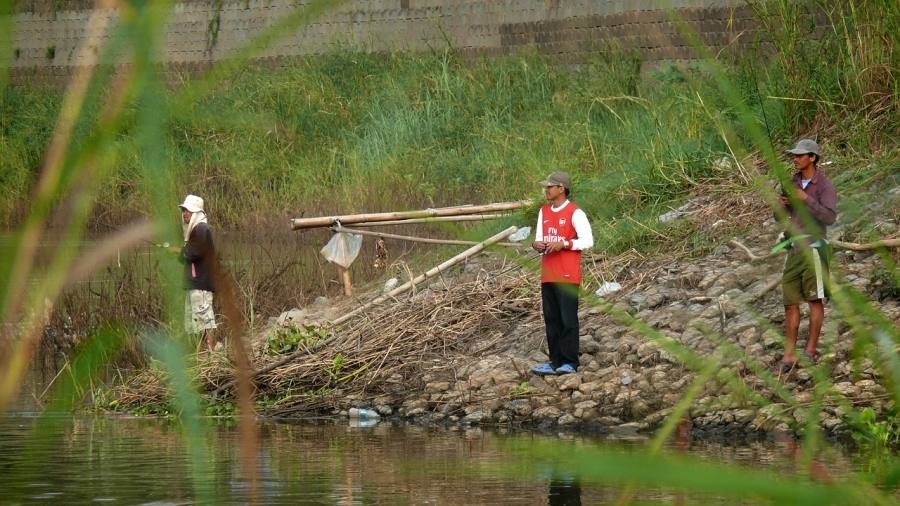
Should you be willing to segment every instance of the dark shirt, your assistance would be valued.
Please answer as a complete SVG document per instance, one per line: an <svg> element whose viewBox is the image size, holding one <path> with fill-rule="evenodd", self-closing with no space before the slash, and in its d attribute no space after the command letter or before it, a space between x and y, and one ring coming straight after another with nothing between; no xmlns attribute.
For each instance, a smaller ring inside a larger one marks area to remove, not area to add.
<svg viewBox="0 0 900 506"><path fill-rule="evenodd" d="M825 239L827 225L831 225L836 221L837 213L837 196L832 183L821 171L817 170L805 189L803 189L801 183L802 175L798 172L792 177L792 183L796 189L804 191L807 196L807 200L797 205L805 207L808 212L808 216L804 217L804 213L790 204L786 206L786 210L789 214L792 228L791 235L807 234L811 236L810 242L820 239Z"/></svg>
<svg viewBox="0 0 900 506"><path fill-rule="evenodd" d="M215 263L215 251L211 231L206 223L198 223L190 233L189 239L182 249L182 258L185 264L185 272L187 288L214 292L213 277L213 271Z"/></svg>

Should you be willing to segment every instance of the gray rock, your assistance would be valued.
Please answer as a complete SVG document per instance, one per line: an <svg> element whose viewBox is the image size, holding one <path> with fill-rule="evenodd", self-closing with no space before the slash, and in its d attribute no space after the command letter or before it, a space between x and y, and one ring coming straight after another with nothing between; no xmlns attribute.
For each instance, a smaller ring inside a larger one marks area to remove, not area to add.
<svg viewBox="0 0 900 506"><path fill-rule="evenodd" d="M614 436L632 436L637 435L641 431L646 430L649 426L649 424L642 422L630 422L615 426L610 428L610 434Z"/></svg>
<svg viewBox="0 0 900 506"><path fill-rule="evenodd" d="M450 383L446 381L441 381L437 382L433 382L427 383L425 387L425 391L429 393L443 392L449 389Z"/></svg>
<svg viewBox="0 0 900 506"><path fill-rule="evenodd" d="M562 426L569 425L579 422L577 418L571 414L568 413L561 416L557 419L557 424Z"/></svg>
<svg viewBox="0 0 900 506"><path fill-rule="evenodd" d="M644 417L644 422L648 424L649 427L653 427L657 426L663 422L672 412L672 408L666 408L649 414Z"/></svg>
<svg viewBox="0 0 900 506"><path fill-rule="evenodd" d="M295 308L281 314L277 319L277 323L282 326L297 325L303 324L307 318L307 312L301 309Z"/></svg>
<svg viewBox="0 0 900 506"><path fill-rule="evenodd" d="M597 406L599 404L595 401L591 400L586 400L575 404L575 408L584 410L585 409L591 409Z"/></svg>
<svg viewBox="0 0 900 506"><path fill-rule="evenodd" d="M713 286L713 285L719 277L720 273L716 271L708 271L697 285L700 290L707 290Z"/></svg>
<svg viewBox="0 0 900 506"><path fill-rule="evenodd" d="M842 382L834 384L834 389L838 392L846 397L856 397L859 393L859 388L852 383L848 382Z"/></svg>
<svg viewBox="0 0 900 506"><path fill-rule="evenodd" d="M720 245L714 250L713 255L714 256L724 256L731 252L731 248L726 245Z"/></svg>
<svg viewBox="0 0 900 506"><path fill-rule="evenodd" d="M751 422L755 418L756 414L756 410L746 409L740 409L733 412L733 416L734 422L742 424L746 424Z"/></svg>
<svg viewBox="0 0 900 506"><path fill-rule="evenodd" d="M581 383L578 388L580 392L588 396L601 389L604 381L598 380L590 382Z"/></svg>
<svg viewBox="0 0 900 506"><path fill-rule="evenodd" d="M774 329L768 329L762 334L762 339L763 345L767 348L782 347L784 343L784 339L780 332Z"/></svg>
<svg viewBox="0 0 900 506"><path fill-rule="evenodd" d="M529 416L532 412L532 407L530 401L527 399L516 399L506 403L506 409L511 411L520 416Z"/></svg>
<svg viewBox="0 0 900 506"><path fill-rule="evenodd" d="M581 384L581 378L579 374L570 374L560 377L558 385L559 390L564 391L574 390L578 389Z"/></svg>
<svg viewBox="0 0 900 506"><path fill-rule="evenodd" d="M593 354L601 350L600 344L595 341L591 335L584 335L579 337L579 349L581 353Z"/></svg>
<svg viewBox="0 0 900 506"><path fill-rule="evenodd" d="M533 411L533 418L537 420L553 419L554 421L560 417L560 410L554 406L546 406L537 409Z"/></svg>

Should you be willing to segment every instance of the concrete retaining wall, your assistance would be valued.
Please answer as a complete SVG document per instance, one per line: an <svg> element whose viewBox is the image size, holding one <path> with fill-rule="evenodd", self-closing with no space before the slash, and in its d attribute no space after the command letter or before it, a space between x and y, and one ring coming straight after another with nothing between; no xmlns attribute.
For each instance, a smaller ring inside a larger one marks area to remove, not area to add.
<svg viewBox="0 0 900 506"><path fill-rule="evenodd" d="M750 10L739 1L731 0L354 0L302 27L267 49L262 57L280 59L347 48L360 51L421 50L451 47L465 55L498 56L533 48L556 57L561 63L578 63L596 51L613 45L638 52L647 61L689 59L698 56L665 8L671 6L675 15L698 33L705 46L713 50L757 43L761 34ZM202 68L240 48L264 29L310 2L286 0L225 0L221 2L189 0L176 4L167 26L165 44L158 61L176 68ZM13 77L17 82L34 78L64 79L75 66L86 64L78 49L85 39L88 19L95 11L83 8L88 1L71 0L61 4L73 10L48 11L41 1L20 3L15 15L11 44ZM101 11L114 25L118 11Z"/></svg>

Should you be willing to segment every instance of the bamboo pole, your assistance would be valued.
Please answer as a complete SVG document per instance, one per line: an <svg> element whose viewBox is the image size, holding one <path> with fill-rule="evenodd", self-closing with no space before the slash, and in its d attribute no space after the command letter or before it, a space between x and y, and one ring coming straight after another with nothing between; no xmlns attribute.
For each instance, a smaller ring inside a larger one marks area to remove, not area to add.
<svg viewBox="0 0 900 506"><path fill-rule="evenodd" d="M376 222L363 222L352 224L356 227L374 227L396 225L401 225L423 223L446 222L484 221L502 218L510 215L503 213L501 214L482 214L455 216L441 216L429 218L415 218L404 220L395 220Z"/></svg>
<svg viewBox="0 0 900 506"><path fill-rule="evenodd" d="M477 244L424 273L344 315L333 321L332 325L336 326L350 319L366 309L392 298L408 290L418 284L437 275L453 266L485 249L486 247L497 243L516 232L517 227L511 226L503 231Z"/></svg>
<svg viewBox="0 0 900 506"><path fill-rule="evenodd" d="M291 226L292 230L321 227L329 227L335 222L339 222L345 225L366 222L378 222L419 218L428 218L446 216L456 216L505 211L522 208L531 204L531 200L523 200L519 201L498 203L482 205L469 205L456 207L410 211L359 214L325 217L291 219Z"/></svg>
<svg viewBox="0 0 900 506"><path fill-rule="evenodd" d="M351 297L353 293L351 280L348 268L338 265L338 269L342 280L344 295L348 297Z"/></svg>
<svg viewBox="0 0 900 506"><path fill-rule="evenodd" d="M468 249L406 283L342 316L332 322L332 326L337 326L363 311L377 304L406 291L415 285L440 273L452 266L480 252L489 246L498 242L513 234L517 229L514 225ZM337 336L333 336L308 348L300 349L265 367L250 373L251 379L259 375L264 374L293 361L302 356L311 353L332 342ZM215 390L214 396L229 389L234 385L236 381L232 380L227 382Z"/></svg>
<svg viewBox="0 0 900 506"><path fill-rule="evenodd" d="M448 239L437 239L377 232L366 230L351 229L343 227L333 227L332 230L336 233L347 233L401 240L412 242L449 245L475 245L480 243L476 241L472 241ZM523 245L520 243L498 242L497 245L509 247L518 247Z"/></svg>

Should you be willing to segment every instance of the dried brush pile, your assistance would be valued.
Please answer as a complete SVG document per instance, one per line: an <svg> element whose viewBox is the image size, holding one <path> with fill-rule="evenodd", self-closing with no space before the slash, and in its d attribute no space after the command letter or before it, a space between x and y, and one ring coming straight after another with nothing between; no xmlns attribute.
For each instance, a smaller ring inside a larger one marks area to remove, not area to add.
<svg viewBox="0 0 900 506"><path fill-rule="evenodd" d="M112 389L112 397L115 409L126 410L140 409L153 411L157 408L167 406L170 398L169 381L168 375L159 367L151 362L149 366L134 374L129 376L127 380ZM232 364L228 357L223 354L212 354L187 369L187 377L195 379L203 390L210 390L214 385L223 384L233 376L234 372Z"/></svg>
<svg viewBox="0 0 900 506"><path fill-rule="evenodd" d="M269 415L284 416L323 411L336 406L341 399L374 397L401 388L408 392L424 386L422 376L451 370L455 362L500 343L503 335L514 327L522 317L539 315L539 298L535 292L536 279L528 270L515 267L498 273L482 271L473 280L439 284L409 297L385 304L330 331L332 337L322 342L308 342L309 352L296 360L254 378L261 410ZM166 401L165 376L158 371L148 368L114 389L113 395L121 409ZM211 392L228 383L235 373L233 364L220 354L202 360L191 372L201 391ZM264 340L254 344L252 361L254 370L260 370L283 357L264 354Z"/></svg>
<svg viewBox="0 0 900 506"><path fill-rule="evenodd" d="M319 410L328 407L334 398L369 398L387 393L399 387L411 392L423 386L423 376L450 370L457 359L465 359L485 347L485 337L493 335L502 335L514 327L520 317L538 312L539 299L534 295L534 278L518 270L514 273L495 275L484 271L474 280L430 289L410 298L380 307L333 330L335 337L309 355L256 378L262 395L275 394L280 399L270 406L270 414L281 416ZM265 362L256 364L264 368Z"/></svg>

